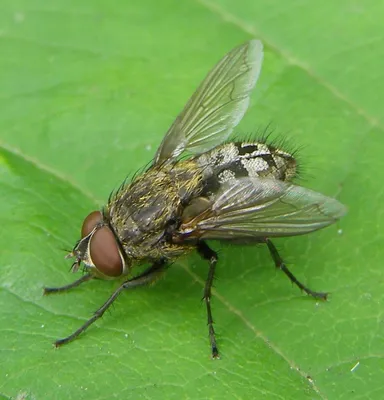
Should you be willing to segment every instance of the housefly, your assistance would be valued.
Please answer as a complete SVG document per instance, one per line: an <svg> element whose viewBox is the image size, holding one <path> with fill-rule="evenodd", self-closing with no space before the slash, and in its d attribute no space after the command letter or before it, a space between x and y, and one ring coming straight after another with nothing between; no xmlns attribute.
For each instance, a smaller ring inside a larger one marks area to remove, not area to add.
<svg viewBox="0 0 384 400"><path fill-rule="evenodd" d="M55 288L45 288L45 293L62 292L95 278L110 279L126 277L110 297L87 322L70 335L55 342L57 347L73 340L101 316L124 290L146 285L156 281L179 256L195 250L209 263L209 270L204 289L204 299L207 313L210 344L213 358L217 358L219 353L216 341L211 308L211 289L218 259L217 254L206 242L212 240L245 243L266 244L274 262L299 288L315 298L326 299L326 293L312 291L297 280L288 269L270 238L305 234L325 227L335 222L346 213L345 207L336 200L292 183L297 173L297 164L294 155L264 141L226 141L247 110L251 93L259 76L263 57L262 42L251 40L229 52L207 75L165 135L150 166L141 174L112 193L105 207L89 214L82 223L81 238L68 256L75 259L71 270L75 272L83 265L85 273L80 279L66 286ZM150 265L144 272L133 276L134 267L144 263ZM186 151L190 156L180 157Z"/></svg>

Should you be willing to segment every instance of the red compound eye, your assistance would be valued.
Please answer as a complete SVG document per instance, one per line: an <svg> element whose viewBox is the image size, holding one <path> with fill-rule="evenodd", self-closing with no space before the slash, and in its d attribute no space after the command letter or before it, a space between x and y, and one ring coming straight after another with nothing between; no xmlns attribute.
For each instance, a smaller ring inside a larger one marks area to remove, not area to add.
<svg viewBox="0 0 384 400"><path fill-rule="evenodd" d="M102 221L102 215L100 211L94 211L88 215L84 220L81 231L81 237L83 238L91 233L95 226Z"/></svg>
<svg viewBox="0 0 384 400"><path fill-rule="evenodd" d="M103 274L109 277L117 277L123 274L123 265L118 245L114 234L108 226L99 227L92 236L90 244L90 256L96 268Z"/></svg>

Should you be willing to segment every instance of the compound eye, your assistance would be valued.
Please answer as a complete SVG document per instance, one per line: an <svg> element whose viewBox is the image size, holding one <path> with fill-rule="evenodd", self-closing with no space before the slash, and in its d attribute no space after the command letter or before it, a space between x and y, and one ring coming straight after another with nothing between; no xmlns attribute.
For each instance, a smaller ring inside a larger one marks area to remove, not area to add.
<svg viewBox="0 0 384 400"><path fill-rule="evenodd" d="M100 211L94 211L88 215L84 220L81 231L81 238L83 238L90 234L97 224L101 222L102 220L102 215Z"/></svg>
<svg viewBox="0 0 384 400"><path fill-rule="evenodd" d="M97 269L106 276L111 277L117 277L122 275L123 271L123 265L116 239L111 229L107 226L102 226L95 231L91 238L90 247L90 258Z"/></svg>

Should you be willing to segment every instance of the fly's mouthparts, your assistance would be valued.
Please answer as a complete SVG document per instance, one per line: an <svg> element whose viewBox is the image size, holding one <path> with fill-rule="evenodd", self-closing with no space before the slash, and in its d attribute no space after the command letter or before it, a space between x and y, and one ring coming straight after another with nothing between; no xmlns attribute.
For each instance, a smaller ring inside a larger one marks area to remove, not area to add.
<svg viewBox="0 0 384 400"><path fill-rule="evenodd" d="M73 273L77 272L79 269L81 264L81 260L79 259L77 260L72 264L71 271Z"/></svg>

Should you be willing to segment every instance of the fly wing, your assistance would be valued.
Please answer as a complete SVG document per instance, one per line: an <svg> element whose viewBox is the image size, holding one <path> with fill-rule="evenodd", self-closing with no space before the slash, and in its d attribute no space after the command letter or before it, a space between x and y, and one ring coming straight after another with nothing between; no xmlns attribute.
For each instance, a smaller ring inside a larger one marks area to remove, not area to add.
<svg viewBox="0 0 384 400"><path fill-rule="evenodd" d="M205 152L226 140L234 128L240 121L248 108L250 93L254 87L260 73L263 56L263 47L261 42L257 40L252 40L230 51L209 73L190 99L183 110L176 119L166 134L155 156L154 164L171 161L177 157L185 150L195 153Z"/></svg>
<svg viewBox="0 0 384 400"><path fill-rule="evenodd" d="M218 193L214 195L209 206L196 217L181 225L180 230L181 237L185 239L191 238L223 240L257 240L264 237L278 237L298 235L308 233L322 228L335 222L346 213L346 208L338 201L308 189L284 182L272 179L254 178L242 178L228 181L224 183Z"/></svg>

